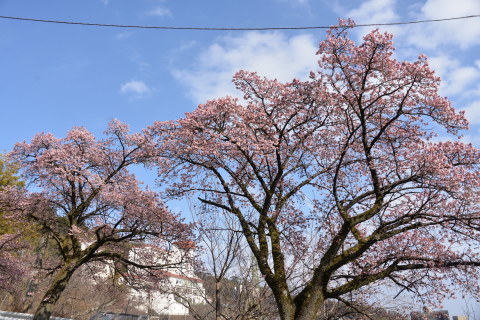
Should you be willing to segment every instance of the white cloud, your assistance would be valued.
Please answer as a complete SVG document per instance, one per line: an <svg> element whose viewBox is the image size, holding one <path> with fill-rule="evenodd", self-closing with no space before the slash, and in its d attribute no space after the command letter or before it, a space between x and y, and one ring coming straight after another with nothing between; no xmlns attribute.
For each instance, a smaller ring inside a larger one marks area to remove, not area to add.
<svg viewBox="0 0 480 320"><path fill-rule="evenodd" d="M435 56L431 57L430 56L428 60L430 65L435 71L442 79L445 79L449 72L458 67L460 63L459 61L453 58L446 55L441 55L439 56Z"/></svg>
<svg viewBox="0 0 480 320"><path fill-rule="evenodd" d="M458 20L407 25L391 28L379 27L395 34L394 41L397 48L395 55L399 60L413 60L421 53L427 54L431 68L442 78L440 89L440 95L447 96L458 110L463 110L472 127L472 131L466 133L463 140L480 146L480 59L478 59L478 47L480 43L480 19L476 18ZM480 13L480 0L416 0L408 1L384 0L373 0L349 2L349 6L357 6L352 9L347 9L340 5L341 1L334 1L332 6L339 16L353 18L358 24L367 22L380 23L404 21L439 19L474 15ZM364 33L374 28L370 27L360 30L354 30L354 34Z"/></svg>
<svg viewBox="0 0 480 320"><path fill-rule="evenodd" d="M396 0L370 0L364 2L358 7L345 12L342 8L338 7L335 9L344 17L353 19L357 23L361 24L372 23L384 23L395 22L399 20L399 16L395 11ZM396 26L382 26L381 29L397 35L400 33L401 29ZM367 33L373 28L370 27L360 28L360 35Z"/></svg>
<svg viewBox="0 0 480 320"><path fill-rule="evenodd" d="M134 51L131 57L131 59L136 65L138 70L141 71L145 71L150 69L151 67L150 63L146 60L145 59L139 51Z"/></svg>
<svg viewBox="0 0 480 320"><path fill-rule="evenodd" d="M301 35L288 38L283 34L275 32L264 33L254 32L249 32L237 37L228 37L220 38L217 43L200 52L194 66L188 69L178 69L173 71L173 75L181 82L189 88L189 93L196 102L200 103L210 99L230 94L234 95L238 94L231 83L231 79L235 72L241 69L257 72L259 75L277 79L281 81L289 81L295 78L306 78L310 70L316 69L317 58L314 53L319 49L312 35Z"/></svg>
<svg viewBox="0 0 480 320"><path fill-rule="evenodd" d="M175 50L177 53L186 51L192 48L198 44L199 43L195 40L191 40L186 42L181 43L181 45Z"/></svg>
<svg viewBox="0 0 480 320"><path fill-rule="evenodd" d="M467 19L425 24L412 26L409 29L409 37L406 39L411 43L421 48L432 49L442 45L457 45L464 49L476 45L480 44L480 19L475 18ZM426 0L420 10L420 14L413 13L419 19L438 19L454 17L466 16L480 13L480 1L476 0Z"/></svg>
<svg viewBox="0 0 480 320"><path fill-rule="evenodd" d="M132 32L120 32L116 34L115 37L117 40L121 40L129 37L132 35Z"/></svg>
<svg viewBox="0 0 480 320"><path fill-rule="evenodd" d="M470 126L474 129L465 133L462 139L465 142L469 142L479 146L480 138L478 125L480 125L480 88L479 84L480 76L480 64L478 60L471 65L466 65L459 60L445 55L429 58L430 65L442 79L440 94L443 95L456 98L454 101L454 107L465 112L465 117L469 120ZM463 103L459 101L464 101Z"/></svg>
<svg viewBox="0 0 480 320"><path fill-rule="evenodd" d="M333 5L334 9L340 16L352 18L358 23L384 23L400 21L437 19L466 16L480 13L480 0L422 0L412 3L408 6L409 16L400 17L395 10L396 0L369 0L361 3L357 8L347 10L336 2ZM402 37L401 42L423 49L435 49L440 46L449 45L456 45L463 49L469 48L480 43L480 19L476 18L439 22L435 22L402 26L382 26L381 29L395 34L397 40ZM362 35L372 28L371 27L361 29Z"/></svg>
<svg viewBox="0 0 480 320"><path fill-rule="evenodd" d="M480 61L472 62L456 55L461 47L465 49L480 43L480 19L465 19L463 20L409 25L387 29L395 35L394 40L398 49L395 53L399 59L405 60L413 59L420 53L426 53L430 56L429 61L432 68L442 79L440 94L457 98L462 101L468 101L470 97L480 97ZM480 12L480 0L418 0L408 6L409 16L399 17L395 11L396 0L369 0L350 10L346 10L338 6L335 8L340 15L353 18L360 23L367 22L384 23L394 21L400 21L434 19L471 15Z"/></svg>
<svg viewBox="0 0 480 320"><path fill-rule="evenodd" d="M480 74L478 69L473 67L468 66L464 67L460 67L454 70L449 74L448 79L447 85L444 92L448 95L450 94L455 95L461 93L466 93L467 90L471 89L473 84L477 82L480 78Z"/></svg>
<svg viewBox="0 0 480 320"><path fill-rule="evenodd" d="M359 7L354 9L347 12L347 16L356 20L361 23L370 23L368 22L383 23L390 22L398 17L394 10L395 0L370 0L365 2Z"/></svg>
<svg viewBox="0 0 480 320"><path fill-rule="evenodd" d="M157 6L149 11L148 14L148 15L162 17L171 17L173 16L171 10L167 8L161 6Z"/></svg>
<svg viewBox="0 0 480 320"><path fill-rule="evenodd" d="M476 86L480 79L480 65L475 64L465 66L458 60L445 55L440 55L442 56L430 57L429 60L431 66L442 79L441 87L440 91L442 95L451 96L459 95L466 96L478 95Z"/></svg>
<svg viewBox="0 0 480 320"><path fill-rule="evenodd" d="M139 95L143 95L148 93L152 90L142 81L133 80L128 82L121 85L120 92L124 94L128 94L129 93Z"/></svg>
<svg viewBox="0 0 480 320"><path fill-rule="evenodd" d="M466 117L469 121L471 125L476 125L480 124L480 100L477 100L468 105L463 111L465 111L465 115Z"/></svg>
<svg viewBox="0 0 480 320"><path fill-rule="evenodd" d="M278 0L276 1L287 3L296 6L305 6L309 4L310 0Z"/></svg>

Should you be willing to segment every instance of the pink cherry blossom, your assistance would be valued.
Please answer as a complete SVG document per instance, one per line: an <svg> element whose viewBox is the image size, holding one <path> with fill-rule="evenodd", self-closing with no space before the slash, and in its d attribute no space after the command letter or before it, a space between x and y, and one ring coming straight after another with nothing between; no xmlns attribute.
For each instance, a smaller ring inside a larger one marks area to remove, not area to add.
<svg viewBox="0 0 480 320"><path fill-rule="evenodd" d="M446 279L476 293L480 293L478 285L480 261L480 220L478 195L480 190L479 150L462 142L435 142L431 139L443 130L455 136L469 127L463 113L457 113L449 101L438 93L440 81L422 54L413 62L395 60L391 34L373 30L358 45L348 38L347 31L354 22L347 20L328 31L326 39L319 45L319 71L311 72L309 80L284 83L260 77L255 72L239 71L232 81L243 94L243 100L227 97L208 101L176 122L156 123L149 129L159 134L157 147L160 181L174 180L167 194L172 197L189 196L200 201L210 211L235 217L264 278L272 290L282 319L312 320L328 298L341 300L345 294L380 283L397 286L399 291L410 291L436 301L450 294Z"/></svg>
<svg viewBox="0 0 480 320"><path fill-rule="evenodd" d="M10 155L21 167L24 175L30 185L30 191L13 189L3 190L0 196L2 204L14 219L27 219L36 223L55 243L60 258L44 268L53 270L53 280L35 314L35 319L45 319L49 317L55 304L73 273L84 264L109 263L113 266L124 266L122 274L131 269L160 269L165 266L146 259L139 261L132 261L128 254L131 247L139 243L149 243L164 249L164 254L168 256L172 243L182 241L190 246L184 246L184 252L192 248L190 226L168 210L157 193L141 187L135 177L127 169L133 165L149 164L154 156L153 152L155 145L154 132L146 130L140 133L130 134L128 126L114 119L106 130L106 139L97 139L89 131L82 127L72 128L65 138L57 138L48 133L38 133L30 143L17 143ZM5 262L8 257L7 253L2 253L0 263Z"/></svg>

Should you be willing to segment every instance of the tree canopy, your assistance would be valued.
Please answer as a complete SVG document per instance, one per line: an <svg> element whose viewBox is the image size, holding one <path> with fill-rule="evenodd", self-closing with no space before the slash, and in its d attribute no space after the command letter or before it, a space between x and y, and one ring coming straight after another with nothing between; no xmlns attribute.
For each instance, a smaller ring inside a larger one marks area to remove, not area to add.
<svg viewBox="0 0 480 320"><path fill-rule="evenodd" d="M455 111L448 99L439 94L440 81L422 54L413 62L395 60L391 34L373 30L358 45L347 36L353 21L344 21L328 31L318 50L318 70L311 72L308 79L284 83L241 70L232 79L243 98L226 97L208 101L178 121L158 122L139 133L130 134L127 126L115 120L110 123L103 139L97 139L83 127L74 127L64 139L45 133L37 134L30 143L18 143L9 155L32 188L23 190L14 170L1 159L0 207L4 216L17 223L33 220L55 245L58 256L43 267L52 274L52 281L36 312L35 320L47 319L72 276L80 267L90 264L107 263L127 278L129 270L162 269L172 263L168 258L172 243L186 251L193 248L191 227L167 209L163 200L191 197L204 215L205 237L220 231L227 235L226 243L245 241L255 260L252 264L263 276L260 281L270 288L282 320L314 320L325 306L349 306L356 311L350 295L363 296L359 304L367 308L368 294L378 285L393 286L400 293L407 291L426 299L439 300L452 293L455 286L480 294L480 215L479 208L480 174L480 150L458 139L469 124L463 114ZM141 186L129 169L136 165L157 166L160 185L166 188L161 195ZM0 234L0 265L13 275L15 271L9 252L17 236L11 232ZM161 247L165 256L163 260L146 249L141 260L131 258L129 249L139 243ZM224 260L222 250L240 250L238 245L219 249L218 243L210 248L212 256ZM227 255L226 267L234 260ZM217 283L226 276L220 272Z"/></svg>
<svg viewBox="0 0 480 320"><path fill-rule="evenodd" d="M25 271L16 255L17 250L22 246L19 240L21 229L20 231L21 226L16 225L2 209L1 202L0 203L0 288L9 291L13 290L15 288L15 284L21 277ZM20 178L18 174L18 166L11 162L4 156L0 154L0 192L6 188L20 188L24 186L24 182Z"/></svg>
<svg viewBox="0 0 480 320"><path fill-rule="evenodd" d="M480 262L479 251L479 150L456 139L460 130L467 129L468 123L462 113L457 113L448 100L438 94L440 80L429 67L427 58L421 55L414 62L398 61L394 58L392 35L375 30L367 34L358 46L347 36L349 20L343 26L332 28L318 49L319 71L311 72L309 80L284 83L260 77L255 72L239 71L232 80L244 99L228 97L208 101L176 122L158 122L152 127L160 133L157 149L160 167L170 169L158 171L162 180L175 179L168 193L173 197L193 196L211 211L236 217L243 234L265 280L272 290L282 319L313 319L328 298L343 301L346 294L381 283L397 286L399 291L406 290L438 299L449 293L445 278L457 285L465 286L467 279L478 279ZM434 139L439 133L452 135L448 140Z"/></svg>
<svg viewBox="0 0 480 320"><path fill-rule="evenodd" d="M18 143L10 155L20 166L25 177L36 188L30 191L11 188L1 193L2 201L14 220L34 221L55 244L58 259L44 262L44 266L53 276L51 283L35 313L35 319L48 319L55 305L75 271L85 264L108 265L119 273L128 276L127 272L133 269L158 269L178 262L167 258L173 243L187 251L191 248L189 225L184 223L174 214L167 210L157 193L141 187L133 174L127 170L132 165L146 163L151 157L149 144L153 146L152 133L146 130L140 133L130 134L127 125L115 120L108 126L105 139L97 139L83 127L72 128L65 138L57 138L47 133L37 134L30 143ZM162 248L165 258L161 264L158 256L133 259L129 250L137 243L150 243Z"/></svg>
<svg viewBox="0 0 480 320"><path fill-rule="evenodd" d="M20 187L24 186L24 182L20 178L18 174L18 166L13 163L8 161L5 155L0 155L0 188L2 189L7 186L16 186Z"/></svg>

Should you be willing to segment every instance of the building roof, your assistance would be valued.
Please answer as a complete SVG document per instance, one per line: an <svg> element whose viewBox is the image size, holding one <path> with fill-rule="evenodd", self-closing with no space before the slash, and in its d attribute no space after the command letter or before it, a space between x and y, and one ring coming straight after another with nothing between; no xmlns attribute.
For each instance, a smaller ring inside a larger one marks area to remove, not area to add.
<svg viewBox="0 0 480 320"><path fill-rule="evenodd" d="M171 272L165 271L159 271L163 273L161 274L167 277L171 277L175 278L184 279L196 282L203 282L203 280L195 277L191 277L183 275L179 275Z"/></svg>

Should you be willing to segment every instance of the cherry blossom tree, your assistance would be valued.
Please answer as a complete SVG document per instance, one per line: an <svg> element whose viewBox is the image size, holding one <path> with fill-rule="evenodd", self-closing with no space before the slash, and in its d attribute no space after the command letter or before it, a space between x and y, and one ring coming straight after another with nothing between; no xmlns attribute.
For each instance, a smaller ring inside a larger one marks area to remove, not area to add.
<svg viewBox="0 0 480 320"><path fill-rule="evenodd" d="M214 213L210 213L207 206L193 209L197 218L196 224L198 236L198 243L202 249L202 260L198 267L200 276L203 281L202 298L202 304L185 304L189 309L191 316L197 320L225 320L264 319L276 317L276 310L271 291L260 277L256 263L247 247L244 237L238 230L238 223L235 218L229 215Z"/></svg>
<svg viewBox="0 0 480 320"><path fill-rule="evenodd" d="M375 30L366 35L358 46L347 36L350 20L330 30L319 48L319 70L311 73L308 81L294 80L288 83L263 78L252 72L239 71L232 80L243 95L243 100L227 97L209 101L176 122L157 122L152 128L162 133L156 152L164 158L157 163L168 170L159 170L160 181L175 178L175 182L168 191L171 197L191 196L208 206L211 212L225 211L235 217L264 278L272 290L282 320L312 320L328 300L346 301L345 295L378 284L397 286L399 291L410 291L435 301L451 294L447 282L477 291L480 261L479 250L479 150L455 138L469 125L462 113L456 113L449 101L438 94L440 80L430 68L425 55L412 62L395 60L392 35ZM452 136L449 141L432 139L440 134Z"/></svg>
<svg viewBox="0 0 480 320"><path fill-rule="evenodd" d="M25 247L25 243L19 240L24 230L20 226L16 226L10 218L9 214L3 210L0 201L0 290L5 290L10 293L18 286L14 285L20 280L25 271L18 256L18 252ZM24 183L18 175L18 168L14 163L10 162L4 156L0 154L0 192L6 188L22 188Z"/></svg>
<svg viewBox="0 0 480 320"><path fill-rule="evenodd" d="M128 270L162 268L174 263L165 258L163 264L158 263L160 257L156 256L150 259L146 256L141 260L133 259L129 253L132 245L140 242L153 244L164 249L164 255L168 256L171 243L190 243L190 227L173 214L169 212L156 193L140 187L139 183L128 170L130 166L149 162L155 134L146 130L140 133L130 134L127 126L115 120L110 123L104 139L97 139L83 127L76 127L70 130L65 138L59 139L48 133L37 134L30 143L17 143L10 155L20 165L32 191L12 189L2 191L3 204L13 217L35 221L55 244L58 259L43 262L44 266L53 277L35 313L34 320L49 319L55 305L75 271L88 263L100 268L103 263L105 271L114 266L115 270L125 275Z"/></svg>
<svg viewBox="0 0 480 320"><path fill-rule="evenodd" d="M20 233L13 234L0 234L0 289L12 293L12 291L16 289L16 285L25 273L26 269L22 267L22 261L19 260L18 254L19 250L23 249L24 245L20 239Z"/></svg>

